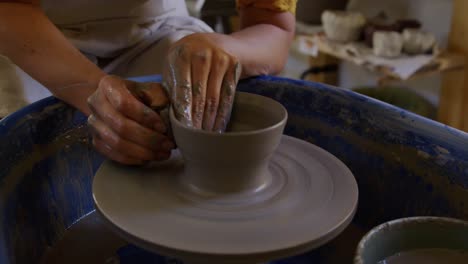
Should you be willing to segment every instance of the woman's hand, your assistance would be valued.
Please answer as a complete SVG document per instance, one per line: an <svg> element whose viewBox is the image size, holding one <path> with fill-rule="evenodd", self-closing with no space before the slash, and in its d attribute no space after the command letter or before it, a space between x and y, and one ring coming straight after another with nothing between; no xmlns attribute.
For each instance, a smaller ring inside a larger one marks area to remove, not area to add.
<svg viewBox="0 0 468 264"><path fill-rule="evenodd" d="M188 126L210 131L223 132L225 130L230 118L237 83L241 73L241 68L240 64L236 58L225 51L214 39L215 33L195 33L184 38L175 43L171 48L167 57L166 68L163 76L164 82L170 92L171 100L176 117L183 123Z"/></svg>
<svg viewBox="0 0 468 264"><path fill-rule="evenodd" d="M105 76L100 80L98 88L93 95L89 97L88 103L92 113L87 120L91 129L93 138L93 144L98 151L112 160L129 165L140 165L150 161L168 159L174 146L173 141L165 135L166 127L160 116L152 109L164 108L169 102L165 92L161 85L154 83L140 84L124 80L114 76Z"/></svg>

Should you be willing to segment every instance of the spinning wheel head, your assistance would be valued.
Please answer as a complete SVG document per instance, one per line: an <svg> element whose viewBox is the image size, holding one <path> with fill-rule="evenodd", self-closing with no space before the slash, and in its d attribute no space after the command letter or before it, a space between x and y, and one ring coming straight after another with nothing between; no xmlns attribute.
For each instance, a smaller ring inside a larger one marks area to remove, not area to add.
<svg viewBox="0 0 468 264"><path fill-rule="evenodd" d="M221 134L192 129L184 126L170 113L172 128L179 150L175 150L170 160L150 168L127 167L106 161L98 171L93 182L93 195L97 210L114 230L125 239L139 246L158 253L182 259L188 263L259 263L294 255L319 247L337 236L352 220L357 204L358 193L356 181L347 167L331 154L307 142L282 135L287 118L287 112L281 105L273 100L256 95L237 93L228 132Z"/></svg>

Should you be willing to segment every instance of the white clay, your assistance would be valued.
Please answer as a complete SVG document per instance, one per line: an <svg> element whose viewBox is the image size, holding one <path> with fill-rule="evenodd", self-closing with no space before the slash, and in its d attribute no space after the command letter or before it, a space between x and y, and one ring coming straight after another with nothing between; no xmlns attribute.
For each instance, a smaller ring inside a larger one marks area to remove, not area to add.
<svg viewBox="0 0 468 264"><path fill-rule="evenodd" d="M420 54L425 53L431 50L435 46L436 42L435 36L433 34L425 32L415 29L405 29L403 33L403 43L404 41L403 48L404 52L410 54Z"/></svg>
<svg viewBox="0 0 468 264"><path fill-rule="evenodd" d="M373 35L373 50L375 55L383 57L391 58L400 56L402 51L403 45L403 39L400 33L396 32L380 31L376 31Z"/></svg>
<svg viewBox="0 0 468 264"><path fill-rule="evenodd" d="M322 17L322 23L326 34L328 39L333 40L339 42L350 42L358 40L366 21L365 17L361 13L342 11L332 11L328 10L323 12Z"/></svg>

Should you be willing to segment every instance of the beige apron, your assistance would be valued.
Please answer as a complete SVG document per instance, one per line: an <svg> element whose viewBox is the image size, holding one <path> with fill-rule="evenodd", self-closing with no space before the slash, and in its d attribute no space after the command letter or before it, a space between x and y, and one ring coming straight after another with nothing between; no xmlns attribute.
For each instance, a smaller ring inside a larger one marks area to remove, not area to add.
<svg viewBox="0 0 468 264"><path fill-rule="evenodd" d="M125 77L129 77L161 73L165 55L170 44L187 35L197 32L212 32L211 28L200 20L189 16L184 0L43 0L41 6L48 17L59 28L75 47L82 51L89 59L101 67L105 72L119 75ZM27 104L51 95L49 91L5 58L0 55L0 117L4 116Z"/></svg>

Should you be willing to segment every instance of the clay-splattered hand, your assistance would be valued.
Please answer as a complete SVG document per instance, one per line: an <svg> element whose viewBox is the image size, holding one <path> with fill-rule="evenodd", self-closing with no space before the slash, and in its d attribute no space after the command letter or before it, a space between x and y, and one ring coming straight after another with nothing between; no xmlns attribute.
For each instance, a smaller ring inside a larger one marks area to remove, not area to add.
<svg viewBox="0 0 468 264"><path fill-rule="evenodd" d="M164 82L170 93L172 104L176 117L185 125L210 131L222 132L225 130L230 118L236 87L241 71L241 66L237 59L225 51L210 38L210 34L202 33L197 33L188 36L175 43L171 48L167 57L166 68L163 76Z"/></svg>
<svg viewBox="0 0 468 264"><path fill-rule="evenodd" d="M124 164L134 165L143 164L149 161L168 159L174 146L173 141L165 135L166 127L161 118L155 110L168 105L169 101L164 90L161 85L154 83L141 84L124 80L114 76L106 76L101 79L97 91L87 100L92 113L87 120L93 136L93 144L99 152L111 159Z"/></svg>

